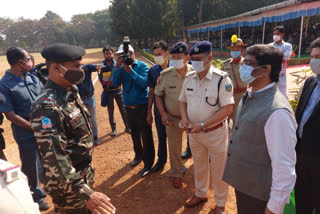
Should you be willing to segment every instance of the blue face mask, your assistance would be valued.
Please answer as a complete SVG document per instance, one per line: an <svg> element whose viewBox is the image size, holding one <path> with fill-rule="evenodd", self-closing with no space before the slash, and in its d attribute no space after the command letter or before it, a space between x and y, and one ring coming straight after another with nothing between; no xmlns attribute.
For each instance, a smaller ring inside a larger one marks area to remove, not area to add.
<svg viewBox="0 0 320 214"><path fill-rule="evenodd" d="M253 69L254 70L258 68L262 67L264 66L260 66L255 68L251 66L244 64L240 67L239 74L240 72L240 78L244 83L249 84L251 83L256 79L262 76L263 75L261 75L257 77L252 76Z"/></svg>
<svg viewBox="0 0 320 214"><path fill-rule="evenodd" d="M240 57L241 55L241 51L231 51L231 55L233 59L234 57L236 59Z"/></svg>
<svg viewBox="0 0 320 214"><path fill-rule="evenodd" d="M256 78L252 76L251 77L252 71L255 69L251 66L249 66L245 64L241 66L239 71L240 73L240 78L244 83L249 84L253 82Z"/></svg>

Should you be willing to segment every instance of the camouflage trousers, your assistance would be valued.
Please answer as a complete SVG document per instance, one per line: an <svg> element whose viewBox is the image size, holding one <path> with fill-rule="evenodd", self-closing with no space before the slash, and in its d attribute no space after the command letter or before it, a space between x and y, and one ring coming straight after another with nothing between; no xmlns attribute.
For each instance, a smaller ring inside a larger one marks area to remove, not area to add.
<svg viewBox="0 0 320 214"><path fill-rule="evenodd" d="M65 190L67 189L59 189L59 184L56 189L50 188L51 189L47 192L52 198L54 205L55 209L55 213L64 214L89 214L93 213L85 206L85 201L81 200L75 193L71 192L66 192ZM90 187L92 188L93 187L94 177L94 171L92 167L90 166L81 173L82 174L86 184Z"/></svg>

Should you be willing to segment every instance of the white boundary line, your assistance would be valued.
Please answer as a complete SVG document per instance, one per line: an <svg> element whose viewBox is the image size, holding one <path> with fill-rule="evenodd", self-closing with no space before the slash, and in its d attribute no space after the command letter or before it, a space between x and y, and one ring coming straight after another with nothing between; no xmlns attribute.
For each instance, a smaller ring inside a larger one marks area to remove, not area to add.
<svg viewBox="0 0 320 214"><path fill-rule="evenodd" d="M97 82L98 79L98 75L95 80L93 81L93 85L95 85L95 83ZM99 75L99 74L98 74Z"/></svg>

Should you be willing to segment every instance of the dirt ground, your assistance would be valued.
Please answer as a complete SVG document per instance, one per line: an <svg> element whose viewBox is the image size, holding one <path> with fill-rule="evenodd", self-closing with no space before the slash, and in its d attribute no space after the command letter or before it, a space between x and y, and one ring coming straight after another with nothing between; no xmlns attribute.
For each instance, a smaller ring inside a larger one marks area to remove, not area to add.
<svg viewBox="0 0 320 214"><path fill-rule="evenodd" d="M109 123L107 109L100 106L100 96L102 92L102 88L98 80L95 85L95 92L97 108L98 130L98 134L101 144L95 148L93 155L93 161L95 168L95 181L94 190L103 192L108 195L117 209L117 213L136 214L192 214L196 213L205 214L212 213L215 203L212 189L209 193L209 201L205 204L196 208L190 209L183 208L186 200L192 197L195 189L193 177L193 163L192 159L187 160L185 164L187 172L183 179L183 185L178 189L173 188L171 182L170 168L169 159L162 173L154 173L149 175L144 178L140 178L140 173L143 167L143 163L133 168L129 165L134 157L133 145L129 134L124 133L124 126L119 112L117 106L115 109L115 116L117 123L117 128L118 134L115 138L110 136L111 129ZM6 119L3 125L7 147L5 151L7 157L10 162L20 165L19 155L17 146L13 139L9 122ZM236 214L236 204L234 190L230 188L228 201L226 205L227 214ZM84 63L97 63L102 61L102 53L93 53L84 57ZM156 152L157 151L158 143L155 125L153 123L153 134ZM2 76L7 65L3 60L0 60L0 74ZM50 214L54 214L50 196L48 198L51 205L50 210L43 213ZM295 87L291 76L288 81L289 88ZM44 61L40 56L36 56L36 64ZM186 137L183 143L183 149L186 145ZM302 68L292 68L291 71L300 69ZM92 80L97 78L95 73ZM157 155L154 161L157 162Z"/></svg>

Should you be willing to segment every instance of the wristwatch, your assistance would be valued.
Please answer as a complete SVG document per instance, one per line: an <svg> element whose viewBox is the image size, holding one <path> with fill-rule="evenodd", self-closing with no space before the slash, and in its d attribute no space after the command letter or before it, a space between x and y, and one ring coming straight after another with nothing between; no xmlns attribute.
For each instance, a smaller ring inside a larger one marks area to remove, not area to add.
<svg viewBox="0 0 320 214"><path fill-rule="evenodd" d="M205 132L206 132L206 128L203 122L200 123L200 124L202 128L202 131Z"/></svg>

